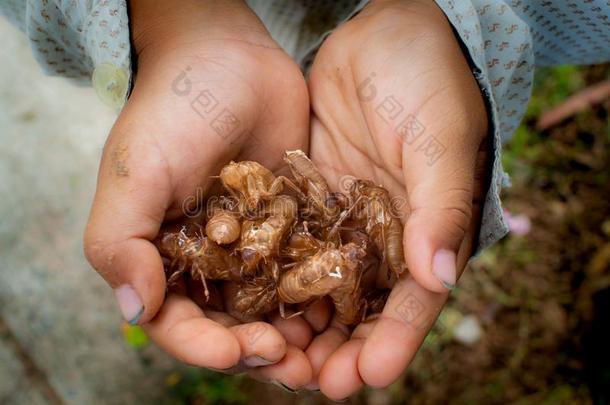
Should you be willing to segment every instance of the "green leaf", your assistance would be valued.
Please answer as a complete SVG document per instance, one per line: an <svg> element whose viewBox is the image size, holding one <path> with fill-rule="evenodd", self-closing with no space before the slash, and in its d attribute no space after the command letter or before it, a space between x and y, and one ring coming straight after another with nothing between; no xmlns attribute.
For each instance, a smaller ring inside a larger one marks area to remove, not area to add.
<svg viewBox="0 0 610 405"><path fill-rule="evenodd" d="M128 324L124 324L123 329L123 335L126 342L131 346L137 349L141 348L145 346L149 343L149 339L143 329L139 326L132 326Z"/></svg>

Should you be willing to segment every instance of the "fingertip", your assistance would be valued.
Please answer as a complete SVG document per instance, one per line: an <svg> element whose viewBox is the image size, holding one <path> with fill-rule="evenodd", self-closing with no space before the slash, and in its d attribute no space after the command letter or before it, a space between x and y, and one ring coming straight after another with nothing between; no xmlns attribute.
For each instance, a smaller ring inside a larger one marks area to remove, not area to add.
<svg viewBox="0 0 610 405"><path fill-rule="evenodd" d="M344 400L362 388L365 385L358 371L358 357L364 343L364 339L353 339L348 341L338 348L330 357L323 366L319 376L319 385L322 393L332 400L339 401Z"/></svg>
<svg viewBox="0 0 610 405"><path fill-rule="evenodd" d="M386 387L392 383L398 378L408 365L411 346L408 342L409 334L404 325L400 325L397 321L385 318L380 318L375 326L373 331L367 339L362 348L357 361L359 373L362 379L366 384L376 388L382 388Z"/></svg>
<svg viewBox="0 0 610 405"><path fill-rule="evenodd" d="M175 326L173 331L176 348L172 349L175 353L175 357L184 362L191 365L222 370L230 368L234 366L239 362L241 355L241 349L239 343L232 333L225 328L215 322L205 318L194 318L183 322Z"/></svg>
<svg viewBox="0 0 610 405"><path fill-rule="evenodd" d="M156 317L151 321L142 325L149 336L160 347L174 357L183 362L191 365L222 370L233 367L239 362L241 355L241 349L238 340L230 330L219 324L205 317L202 311L191 301L187 298L171 294L167 299Z"/></svg>
<svg viewBox="0 0 610 405"><path fill-rule="evenodd" d="M286 352L287 343L285 339L278 330L269 324L264 322L253 322L234 326L229 329L233 332L240 344L242 354L245 364L251 367L255 367L273 364L278 362L285 356Z"/></svg>
<svg viewBox="0 0 610 405"><path fill-rule="evenodd" d="M308 385L308 389L319 389L319 374L328 358L334 353L336 349L342 345L348 338L348 334L344 331L335 327L331 327L316 337L315 337L305 352L311 364L312 370L312 379Z"/></svg>
<svg viewBox="0 0 610 405"><path fill-rule="evenodd" d="M377 388L385 387L393 383L405 370L417 351L441 310L448 296L446 292L442 294L433 293L425 289L412 278L407 275L401 277L389 296L382 313L376 319L375 325L366 339L358 359L358 367L360 375L365 383Z"/></svg>
<svg viewBox="0 0 610 405"><path fill-rule="evenodd" d="M328 297L323 297L313 302L311 305L303 309L305 310L302 316L310 325L314 332L319 333L325 330L330 322L331 316L331 304L328 299Z"/></svg>
<svg viewBox="0 0 610 405"><path fill-rule="evenodd" d="M438 249L441 254L441 261L438 260L438 256L431 245L425 232L420 232L417 228L416 223L410 222L405 229L405 238L404 247L408 272L415 280L419 284L424 288L432 292L441 293L451 290L455 287L455 264L453 268L453 278L450 277L451 268L447 266L448 262L446 253L451 251L444 249Z"/></svg>
<svg viewBox="0 0 610 405"><path fill-rule="evenodd" d="M114 293L119 301L119 305L127 322L134 324L140 324L148 322L157 314L165 298L166 286L166 280L162 261L158 252L151 242L141 239L132 239L124 243L122 256L116 260L116 268L120 278L125 283L120 288L127 290L124 285L133 290L132 298L129 305L134 306L137 298L141 302L140 316L134 319L129 312L124 312L125 304L120 300L127 295Z"/></svg>
<svg viewBox="0 0 610 405"><path fill-rule="evenodd" d="M274 364L249 370L249 374L254 378L262 381L266 381L274 383L279 382L291 390L297 390L305 385L311 380L312 372L311 366L307 357L303 351L289 343L286 347L286 355L280 361Z"/></svg>
<svg viewBox="0 0 610 405"><path fill-rule="evenodd" d="M279 314L275 314L272 318L271 324L279 331L288 343L297 347L303 351L310 343L313 337L312 329L309 323L300 316L295 316L288 319L282 318Z"/></svg>

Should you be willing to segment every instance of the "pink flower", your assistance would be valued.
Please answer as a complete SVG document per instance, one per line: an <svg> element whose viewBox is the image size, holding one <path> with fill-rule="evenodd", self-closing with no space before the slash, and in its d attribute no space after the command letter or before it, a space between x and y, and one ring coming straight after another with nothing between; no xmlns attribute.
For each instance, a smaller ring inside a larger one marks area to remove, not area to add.
<svg viewBox="0 0 610 405"><path fill-rule="evenodd" d="M523 214L515 215L510 214L506 208L503 212L505 220L509 228L509 232L517 236L523 236L527 234L531 231L531 222L530 218L526 215Z"/></svg>

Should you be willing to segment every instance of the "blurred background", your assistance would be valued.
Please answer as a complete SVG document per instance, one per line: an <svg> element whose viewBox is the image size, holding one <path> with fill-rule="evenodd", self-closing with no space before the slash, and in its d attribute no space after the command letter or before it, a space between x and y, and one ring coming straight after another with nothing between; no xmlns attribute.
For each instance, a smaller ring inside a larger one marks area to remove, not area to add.
<svg viewBox="0 0 610 405"><path fill-rule="evenodd" d="M386 390L365 390L347 402L357 404L506 404L609 404L610 396L610 200L610 65L586 67L565 66L538 70L533 98L524 122L504 152L504 163L513 185L504 191L505 214L512 230L508 237L475 259L407 372ZM99 157L116 114L99 102L91 88L77 88L61 78L45 77L32 57L25 38L4 20L0 22L0 186L0 404L136 404L140 403L195 404L242 404L251 403L322 404L328 402L316 393L293 394L239 377L232 377L178 365L154 347L140 328L123 325L111 292L85 262L80 241L94 190Z"/></svg>

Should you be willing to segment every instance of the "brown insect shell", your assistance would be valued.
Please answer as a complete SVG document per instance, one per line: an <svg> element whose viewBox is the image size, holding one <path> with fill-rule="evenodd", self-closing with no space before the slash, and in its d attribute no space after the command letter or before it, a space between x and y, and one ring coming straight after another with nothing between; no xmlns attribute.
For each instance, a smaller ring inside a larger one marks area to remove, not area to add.
<svg viewBox="0 0 610 405"><path fill-rule="evenodd" d="M215 242L222 245L231 243L237 240L241 233L241 223L236 214L222 209L216 209L207 223L205 228L206 236Z"/></svg>
<svg viewBox="0 0 610 405"><path fill-rule="evenodd" d="M279 255L280 244L291 228L296 218L297 214L298 206L294 198L284 195L279 195L267 203L264 209L268 215L266 219L253 221L245 221L242 228L240 244L238 250L241 251L242 258L248 269L252 270L261 259L269 257L273 255Z"/></svg>
<svg viewBox="0 0 610 405"><path fill-rule="evenodd" d="M359 268L361 260L365 254L364 250L350 242L339 249L331 248L322 248L314 255L301 262L283 274L280 279L278 293L283 301L287 303L299 303L307 301L311 298L326 295L342 285L348 277L348 273L355 271Z"/></svg>
<svg viewBox="0 0 610 405"><path fill-rule="evenodd" d="M268 190L275 179L275 175L268 169L256 162L252 161L248 161L234 162L232 161L222 169L219 177L223 185L229 192L233 194L237 192L248 210L256 209L262 195Z"/></svg>

